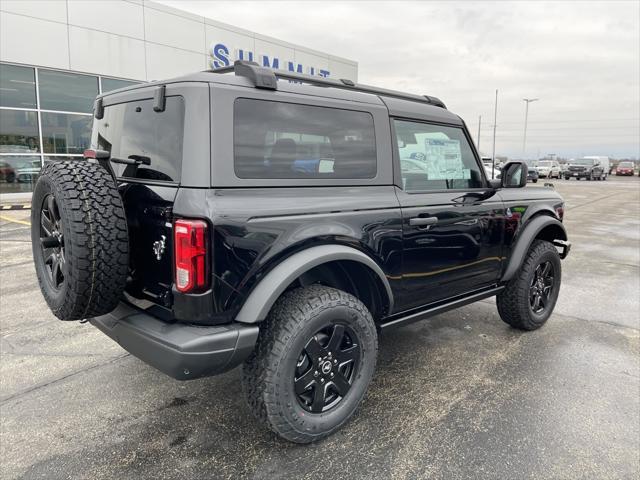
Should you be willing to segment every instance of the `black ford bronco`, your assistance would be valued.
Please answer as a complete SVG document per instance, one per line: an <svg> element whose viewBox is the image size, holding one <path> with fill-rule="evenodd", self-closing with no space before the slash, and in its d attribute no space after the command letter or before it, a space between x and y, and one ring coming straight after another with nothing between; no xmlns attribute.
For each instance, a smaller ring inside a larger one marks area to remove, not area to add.
<svg viewBox="0 0 640 480"><path fill-rule="evenodd" d="M293 442L306 443L323 438L340 428L360 405L375 369L379 334L386 329L412 322L495 295L499 314L510 326L527 331L542 327L553 311L560 288L561 262L571 248L562 222L564 201L552 188L526 188L527 166L517 161L505 165L499 180L488 180L464 122L438 99L264 68L250 62L237 62L231 67L117 90L96 98L91 149L85 152L85 160L51 162L44 167L32 198L32 241L35 266L42 292L53 313L62 320L87 320L134 355L175 379L186 380L222 373L242 364L244 389L252 412L276 433Z"/></svg>

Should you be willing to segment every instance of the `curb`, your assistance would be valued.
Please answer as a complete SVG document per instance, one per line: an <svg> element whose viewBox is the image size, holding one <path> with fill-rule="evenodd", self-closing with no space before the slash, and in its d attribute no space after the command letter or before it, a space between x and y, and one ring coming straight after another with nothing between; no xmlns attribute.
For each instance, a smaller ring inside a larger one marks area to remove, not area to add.
<svg viewBox="0 0 640 480"><path fill-rule="evenodd" d="M30 210L31 208L31 204L29 203L27 204L8 204L0 205L0 211L15 210Z"/></svg>

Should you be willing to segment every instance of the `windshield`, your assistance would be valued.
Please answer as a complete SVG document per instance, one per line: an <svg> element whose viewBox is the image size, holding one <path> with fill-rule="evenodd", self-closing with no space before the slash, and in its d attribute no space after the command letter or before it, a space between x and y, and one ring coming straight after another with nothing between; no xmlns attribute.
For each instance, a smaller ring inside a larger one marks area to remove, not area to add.
<svg viewBox="0 0 640 480"><path fill-rule="evenodd" d="M618 168L633 168L633 166L632 162L620 162L618 166Z"/></svg>
<svg viewBox="0 0 640 480"><path fill-rule="evenodd" d="M590 166L594 164L594 160L593 159L589 159L583 158L581 159L577 159L571 162L574 165L581 165Z"/></svg>
<svg viewBox="0 0 640 480"><path fill-rule="evenodd" d="M543 167L549 167L551 166L551 162L549 161L540 161L539 163L538 161L538 166Z"/></svg>

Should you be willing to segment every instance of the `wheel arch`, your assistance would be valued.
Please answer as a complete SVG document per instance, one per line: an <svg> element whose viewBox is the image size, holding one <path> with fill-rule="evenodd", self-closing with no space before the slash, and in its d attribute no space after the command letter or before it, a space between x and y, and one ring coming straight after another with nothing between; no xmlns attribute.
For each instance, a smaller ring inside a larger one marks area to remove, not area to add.
<svg viewBox="0 0 640 480"><path fill-rule="evenodd" d="M264 320L278 298L294 284L311 284L318 280L324 284L345 290L359 298L373 313L377 310L378 315L391 312L393 308L393 294L387 278L380 266L366 254L354 248L343 245L332 244L311 247L294 254L280 263L265 275L252 290L240 309L234 320L245 323L255 323Z"/></svg>
<svg viewBox="0 0 640 480"><path fill-rule="evenodd" d="M558 240L566 241L568 239L565 227L558 219L549 214L541 213L533 217L522 227L522 231L518 236L516 242L511 251L511 255L501 280L505 282L511 279L521 266L530 247L534 240L539 239L551 242Z"/></svg>

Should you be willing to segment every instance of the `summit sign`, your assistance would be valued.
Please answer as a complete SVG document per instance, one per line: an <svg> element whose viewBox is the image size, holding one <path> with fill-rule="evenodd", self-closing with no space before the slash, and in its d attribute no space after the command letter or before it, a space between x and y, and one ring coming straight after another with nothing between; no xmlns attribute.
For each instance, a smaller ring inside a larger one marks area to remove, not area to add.
<svg viewBox="0 0 640 480"><path fill-rule="evenodd" d="M210 57L209 62L212 69L222 68L230 65L236 60L244 60L257 62L260 65L268 68L286 70L293 72L315 76L325 77L329 77L331 73L327 68L321 68L314 65L305 64L297 62L291 59L283 58L263 52L257 54L253 51L240 48L231 49L226 44L220 43L212 43L208 53Z"/></svg>

